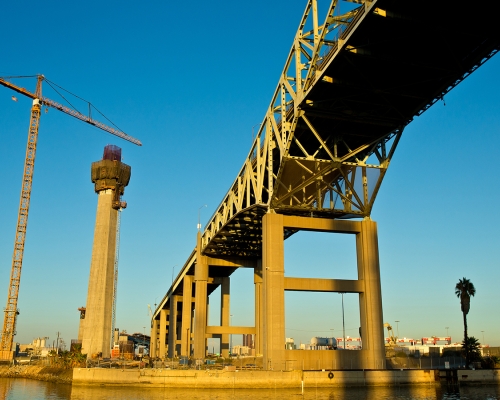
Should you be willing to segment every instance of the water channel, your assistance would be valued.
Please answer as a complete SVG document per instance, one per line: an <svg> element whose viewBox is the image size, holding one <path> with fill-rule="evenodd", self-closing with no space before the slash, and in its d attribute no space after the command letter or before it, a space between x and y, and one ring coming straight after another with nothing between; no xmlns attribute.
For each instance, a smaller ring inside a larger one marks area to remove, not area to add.
<svg viewBox="0 0 500 400"><path fill-rule="evenodd" d="M194 400L192 399L207 400L211 399L226 400L240 399L287 400L301 399L308 400L361 400L368 399L387 400L391 399L406 400L444 400L465 399L469 400L500 399L500 386L492 385L473 386L457 388L450 388L435 386L404 386L382 387L342 388L327 389L321 388L305 388L303 396L300 389L237 389L233 390L209 389L191 389L136 388L122 387L88 387L65 385L26 379L18 379L0 378L0 400L43 400L47 399L56 400L124 400L147 399L156 400L165 399Z"/></svg>

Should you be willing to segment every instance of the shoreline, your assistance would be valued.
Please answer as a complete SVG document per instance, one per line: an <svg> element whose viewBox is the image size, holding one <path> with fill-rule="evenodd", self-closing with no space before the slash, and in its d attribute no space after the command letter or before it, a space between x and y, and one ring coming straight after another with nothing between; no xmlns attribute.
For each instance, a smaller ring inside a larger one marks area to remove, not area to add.
<svg viewBox="0 0 500 400"><path fill-rule="evenodd" d="M56 367L29 365L18 365L14 366L0 365L0 378L23 378L62 384L67 384L71 385L73 380L73 369L68 369Z"/></svg>
<svg viewBox="0 0 500 400"><path fill-rule="evenodd" d="M76 386L115 386L159 388L236 389L272 389L352 387L416 385L439 386L454 384L459 386L492 384L500 386L500 375L499 370L376 370L354 371L329 370L323 371L277 371L179 370L153 369L131 370L96 368L67 368L23 365L11 366L1 365L0 370L0 378L22 378Z"/></svg>

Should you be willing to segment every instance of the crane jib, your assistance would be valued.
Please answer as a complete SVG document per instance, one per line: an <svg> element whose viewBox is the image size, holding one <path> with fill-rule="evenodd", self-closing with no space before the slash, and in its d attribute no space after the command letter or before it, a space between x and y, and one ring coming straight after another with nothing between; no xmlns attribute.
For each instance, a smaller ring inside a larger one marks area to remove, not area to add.
<svg viewBox="0 0 500 400"><path fill-rule="evenodd" d="M54 101L47 98L42 98L41 101L44 105L52 107L57 109L63 112L73 116L81 120L97 127L103 130L135 144L142 147L142 143L138 140L130 136L119 130L110 127L78 112L62 105Z"/></svg>
<svg viewBox="0 0 500 400"><path fill-rule="evenodd" d="M100 122L94 120L89 117L56 102L48 98L42 97L39 99L43 105L49 106L57 109L65 113L75 117L96 127L114 135L142 147L142 144L139 140L132 137L117 129L112 128ZM9 82L2 78L0 78L0 84L15 91L28 97L36 100L38 96L36 94L32 93L24 88L17 86Z"/></svg>

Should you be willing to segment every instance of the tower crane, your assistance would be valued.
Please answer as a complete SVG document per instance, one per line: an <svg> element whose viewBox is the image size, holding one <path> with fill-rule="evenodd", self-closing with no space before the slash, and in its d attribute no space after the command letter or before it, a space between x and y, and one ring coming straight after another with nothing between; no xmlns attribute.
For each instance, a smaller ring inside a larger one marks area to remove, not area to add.
<svg viewBox="0 0 500 400"><path fill-rule="evenodd" d="M392 327L389 323L384 323L384 327L387 328L389 337L389 346L394 346L397 344L398 336L397 338L394 334L394 331Z"/></svg>
<svg viewBox="0 0 500 400"><path fill-rule="evenodd" d="M42 96L42 83L46 78L42 75L37 75L36 91L33 93L6 80L13 77L0 78L0 84L18 93L33 99L30 121L21 192L15 238L11 272L3 326L0 343L0 359L9 360L13 357L12 347L14 335L16 334L16 322L19 311L17 307L26 232L34 168L40 116L42 106L51 107L79 119L107 132L140 146L142 145L140 141L126 134L118 129L112 128L92 118L90 114L87 116L77 111L62 105L48 98Z"/></svg>

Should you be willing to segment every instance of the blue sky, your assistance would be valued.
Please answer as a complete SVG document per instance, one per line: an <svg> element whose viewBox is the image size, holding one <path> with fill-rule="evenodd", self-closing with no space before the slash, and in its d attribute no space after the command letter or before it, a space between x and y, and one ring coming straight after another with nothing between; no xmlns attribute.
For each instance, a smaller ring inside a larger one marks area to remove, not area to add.
<svg viewBox="0 0 500 400"><path fill-rule="evenodd" d="M252 127L262 121L285 61L306 1L238 3L224 0L219 2L143 2L88 1L83 5L51 1L42 7L33 1L3 4L4 19L0 31L3 38L0 76L44 74L48 79L92 102L121 129L144 142L141 149L53 109L42 115L19 301L20 311L16 340L25 344L40 335L54 339L58 330L67 343L78 335L78 307L85 304L97 201L90 178L90 163L100 159L106 143L122 146L124 162L132 166L132 177L124 197L129 205L122 215L117 327L133 332L149 331L148 305L160 301L195 244L198 210L201 205L201 223L206 223L239 171L252 143ZM495 311L500 301L499 236L500 212L496 205L500 192L496 179L496 150L500 144L499 58L493 58L449 94L406 129L376 201L372 217L378 223L384 314L384 321L399 326L400 337L445 336L447 326L453 339L460 340L463 331L459 300L453 295L457 279L467 276L477 288L469 316L469 333L493 345L500 345L500 322ZM0 302L6 299L31 102L20 96L18 102L11 101L11 91L0 86L0 279ZM354 238L338 235L299 233L286 242L286 275L355 278ZM342 328L340 294L286 293L286 334L297 342L308 342L312 336L340 335ZM231 312L233 325L253 325L252 271L242 270L234 274ZM359 321L356 295L345 295L346 335L357 336ZM218 317L216 293L211 300L211 323ZM45 84L44 95L58 102L62 99ZM18 84L34 91L35 80L17 80Z"/></svg>

